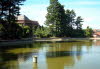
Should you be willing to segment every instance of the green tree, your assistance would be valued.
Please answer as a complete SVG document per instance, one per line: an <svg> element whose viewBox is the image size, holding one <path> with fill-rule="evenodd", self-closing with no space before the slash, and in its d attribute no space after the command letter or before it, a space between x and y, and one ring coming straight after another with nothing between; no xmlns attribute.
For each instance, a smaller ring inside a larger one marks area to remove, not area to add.
<svg viewBox="0 0 100 69"><path fill-rule="evenodd" d="M74 37L84 37L85 36L84 31L82 28L82 24L83 20L81 17L82 16L78 16L75 21L75 26L74 33Z"/></svg>
<svg viewBox="0 0 100 69"><path fill-rule="evenodd" d="M63 36L70 37L75 37L80 36L80 37L84 36L84 31L82 29L82 24L81 23L83 22L83 18L82 20L81 16L76 17L76 14L74 10L69 10L68 8L65 12L64 7L64 6L60 4L58 0L50 0L50 5L47 9L48 12L46 16L46 23L45 23L50 29L52 36L65 37Z"/></svg>
<svg viewBox="0 0 100 69"><path fill-rule="evenodd" d="M88 25L87 28L85 31L85 36L88 37L92 37L93 31L91 27L90 29Z"/></svg>
<svg viewBox="0 0 100 69"><path fill-rule="evenodd" d="M46 16L46 21L45 25L46 23L47 27L48 25L51 30L52 36L63 36L64 30L65 25L64 27L64 25L66 20L65 19L65 13L64 6L60 4L58 0L50 0L50 5L47 9L48 12Z"/></svg>
<svg viewBox="0 0 100 69"><path fill-rule="evenodd" d="M0 39L2 37L3 33L2 32L2 28L3 28L2 24L0 24Z"/></svg>
<svg viewBox="0 0 100 69"><path fill-rule="evenodd" d="M18 6L23 5L21 3L26 0L0 0L0 22L3 26L4 27L3 30L4 35L5 33L4 37L10 39L17 38L15 32L19 27L18 26L16 23L16 16L20 14L19 13L20 7ZM15 25L16 25L16 26L15 27Z"/></svg>
<svg viewBox="0 0 100 69"><path fill-rule="evenodd" d="M24 26L23 29L23 36L24 38L32 36L31 35L31 28L28 26Z"/></svg>
<svg viewBox="0 0 100 69"><path fill-rule="evenodd" d="M82 20L81 16L78 16L76 19L76 14L74 10L71 10L67 9L65 13L66 15L66 26L65 24L66 29L65 27L66 32L65 33L67 37L83 37L84 35L84 31L82 29L82 24L81 23L83 22L83 18Z"/></svg>
<svg viewBox="0 0 100 69"><path fill-rule="evenodd" d="M40 38L44 37L48 37L52 34L50 34L50 29L47 27L39 26L36 30L35 32L34 30L34 35L38 37L42 37Z"/></svg>
<svg viewBox="0 0 100 69"><path fill-rule="evenodd" d="M42 37L50 37L51 36L50 29L47 27L43 27L42 30Z"/></svg>
<svg viewBox="0 0 100 69"><path fill-rule="evenodd" d="M75 20L76 14L74 11L75 10L71 10L67 9L65 13L66 15L66 26L65 24L66 28L65 30L67 31L65 33L67 37L72 37L73 35L74 28L75 24Z"/></svg>
<svg viewBox="0 0 100 69"><path fill-rule="evenodd" d="M76 29L79 30L83 29L82 28L82 26L81 22L83 22L83 18L82 20L81 16L78 16L76 19L75 26L76 24Z"/></svg>
<svg viewBox="0 0 100 69"><path fill-rule="evenodd" d="M42 32L40 27L38 26L36 30L34 31L34 35L37 37L41 37L41 32Z"/></svg>

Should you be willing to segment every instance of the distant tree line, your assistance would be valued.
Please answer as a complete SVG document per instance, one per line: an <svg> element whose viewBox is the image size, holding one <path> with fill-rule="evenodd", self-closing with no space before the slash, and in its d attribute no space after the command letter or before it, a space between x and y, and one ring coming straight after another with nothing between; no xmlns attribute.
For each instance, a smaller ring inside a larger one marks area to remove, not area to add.
<svg viewBox="0 0 100 69"><path fill-rule="evenodd" d="M38 27L35 31L34 33L39 37L91 37L93 32L91 28L87 27L87 29L82 29L82 24L83 20L81 16L76 16L76 14L74 10L68 10L70 9L65 10L63 5L60 4L58 0L50 0L50 6L48 6L47 11L48 12L46 16L46 20L45 23L46 27L41 26L43 27Z"/></svg>
<svg viewBox="0 0 100 69"><path fill-rule="evenodd" d="M25 28L25 26L23 27L17 24L16 21L16 16L20 15L20 11L19 13L20 7L18 6L23 5L22 2L26 1L24 0L0 0L0 39L19 39L27 37L31 36L30 35L30 28L26 26Z"/></svg>

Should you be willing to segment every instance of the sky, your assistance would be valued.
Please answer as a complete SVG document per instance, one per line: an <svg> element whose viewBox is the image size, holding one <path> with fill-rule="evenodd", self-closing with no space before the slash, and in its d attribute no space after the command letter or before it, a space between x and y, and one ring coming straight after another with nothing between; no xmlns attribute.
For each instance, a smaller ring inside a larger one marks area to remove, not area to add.
<svg viewBox="0 0 100 69"><path fill-rule="evenodd" d="M88 26L89 26L94 29L100 29L100 0L59 0L59 2L63 5L64 5L65 10L68 9L72 10L72 8L75 12L77 16L81 16L83 18L84 22L82 24L84 25L81 27L86 28ZM21 10L20 11L22 15L26 15L29 19L36 21L38 21L40 25L44 25L44 23L46 19L45 17L47 13L47 8L49 5L49 0L27 0L22 4L25 4L21 6Z"/></svg>

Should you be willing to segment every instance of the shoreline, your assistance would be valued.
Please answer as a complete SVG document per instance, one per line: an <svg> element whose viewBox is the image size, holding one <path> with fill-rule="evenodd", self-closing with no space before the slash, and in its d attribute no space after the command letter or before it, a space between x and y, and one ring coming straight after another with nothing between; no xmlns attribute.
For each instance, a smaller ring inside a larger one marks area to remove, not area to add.
<svg viewBox="0 0 100 69"><path fill-rule="evenodd" d="M0 40L0 43L5 42L12 42L25 41L62 41L75 40L100 40L100 38L67 38L66 37L64 38L65 37L61 38L54 37L56 38L24 38L20 39L8 40Z"/></svg>
<svg viewBox="0 0 100 69"><path fill-rule="evenodd" d="M33 38L24 38L22 39L9 40L0 40L0 46L6 46L19 45L28 44L33 43Z"/></svg>
<svg viewBox="0 0 100 69"><path fill-rule="evenodd" d="M0 41L0 46L6 46L15 45L28 44L35 42L52 42L61 41L72 42L79 41L92 40L100 40L100 38L22 38L24 39L16 40L4 40Z"/></svg>
<svg viewBox="0 0 100 69"><path fill-rule="evenodd" d="M81 40L79 41L86 40L100 40L100 38L36 38L33 40L37 42L39 41L43 42L41 41L68 41L73 40L71 41L77 40Z"/></svg>

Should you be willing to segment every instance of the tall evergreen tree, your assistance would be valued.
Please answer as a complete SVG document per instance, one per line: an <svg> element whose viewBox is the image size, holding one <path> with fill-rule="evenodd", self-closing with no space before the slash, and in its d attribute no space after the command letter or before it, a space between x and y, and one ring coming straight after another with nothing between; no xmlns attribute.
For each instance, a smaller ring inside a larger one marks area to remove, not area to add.
<svg viewBox="0 0 100 69"><path fill-rule="evenodd" d="M50 4L52 4L58 1L59 0L50 0Z"/></svg>
<svg viewBox="0 0 100 69"><path fill-rule="evenodd" d="M74 37L84 37L85 36L85 32L83 31L82 26L83 18L82 20L81 16L78 16L75 21L75 26L76 28L74 30Z"/></svg>
<svg viewBox="0 0 100 69"><path fill-rule="evenodd" d="M64 7L64 6L60 4L58 0L50 0L50 5L47 9L48 12L46 16L46 23L45 23L51 30L52 35L55 36L61 36L59 37L65 36L69 37L80 36L84 36L81 34L85 34L84 33L82 29L82 25L81 22L83 22L83 20L79 15L76 19L76 12L75 14L74 10L69 10L68 8L65 12Z"/></svg>
<svg viewBox="0 0 100 69"><path fill-rule="evenodd" d="M3 30L5 34L4 36L8 38L16 38L17 33L16 33L20 28L16 23L16 16L20 14L19 13L20 7L18 6L23 5L21 3L26 0L0 0L0 22L3 26L4 27ZM16 31L16 32L15 33L15 31Z"/></svg>
<svg viewBox="0 0 100 69"><path fill-rule="evenodd" d="M78 16L76 19L75 23L76 27L77 30L81 30L82 29L82 25L81 22L83 22L83 18L82 20L81 16Z"/></svg>
<svg viewBox="0 0 100 69"><path fill-rule="evenodd" d="M66 28L65 30L66 30L65 34L66 32L66 36L71 37L73 34L75 22L76 12L75 14L74 10L71 10L67 9L65 13L66 15L66 26L65 24Z"/></svg>
<svg viewBox="0 0 100 69"><path fill-rule="evenodd" d="M47 9L48 12L46 17L47 21L46 19L46 25L49 26L52 32L52 35L55 36L65 36L63 35L64 31L64 27L63 29L66 19L65 21L65 13L64 6L60 4L58 0L50 0L50 5Z"/></svg>

